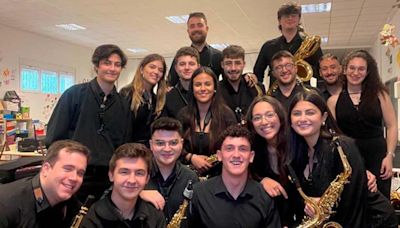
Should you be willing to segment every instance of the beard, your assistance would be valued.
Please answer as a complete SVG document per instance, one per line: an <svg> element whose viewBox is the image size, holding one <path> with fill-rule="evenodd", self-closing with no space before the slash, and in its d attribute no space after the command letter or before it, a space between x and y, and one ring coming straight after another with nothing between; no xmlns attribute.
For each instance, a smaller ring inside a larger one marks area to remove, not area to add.
<svg viewBox="0 0 400 228"><path fill-rule="evenodd" d="M201 44L205 43L206 39L206 34L202 33L204 32L198 31L194 31L196 32L192 32L189 37L190 37L190 38L192 42L192 43L197 44ZM196 36L194 35L198 34L201 36Z"/></svg>

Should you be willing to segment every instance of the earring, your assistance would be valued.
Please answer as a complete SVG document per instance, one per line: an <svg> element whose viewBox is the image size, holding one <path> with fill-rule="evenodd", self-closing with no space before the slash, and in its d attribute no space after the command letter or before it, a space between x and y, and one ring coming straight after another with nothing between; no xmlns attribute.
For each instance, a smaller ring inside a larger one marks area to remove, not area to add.
<svg viewBox="0 0 400 228"><path fill-rule="evenodd" d="M322 126L325 126L326 124L324 120L322 123Z"/></svg>
<svg viewBox="0 0 400 228"><path fill-rule="evenodd" d="M215 93L218 91L214 90L214 94Z"/></svg>

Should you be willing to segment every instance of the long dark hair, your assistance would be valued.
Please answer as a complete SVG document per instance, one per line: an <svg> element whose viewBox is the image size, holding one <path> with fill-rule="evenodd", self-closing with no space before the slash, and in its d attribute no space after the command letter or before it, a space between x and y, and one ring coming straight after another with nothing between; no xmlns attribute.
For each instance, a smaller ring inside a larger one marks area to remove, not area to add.
<svg viewBox="0 0 400 228"><path fill-rule="evenodd" d="M265 102L271 105L274 111L277 115L280 122L280 126L279 131L276 137L277 162L278 166L279 176L281 183L285 183L287 179L286 165L288 160L288 138L289 134L288 127L287 114L285 109L278 100L270 96L262 96L260 97L256 97L250 105L246 116L248 128L254 136L254 149L257 157L255 163L252 169L258 169L257 165L262 166L269 166L268 155L264 153L267 149L268 142L255 131L254 126L252 122L253 114L252 116L253 110L255 105L261 102ZM256 178L260 178L258 173L254 173L256 176ZM253 171L256 172L256 170Z"/></svg>
<svg viewBox="0 0 400 228"><path fill-rule="evenodd" d="M195 71L192 76L189 87L189 92L191 97L185 113L181 113L183 121L184 135L184 139L190 140L191 150L193 153L193 144L195 135L196 123L196 118L199 114L199 112L196 98L194 97L193 88L193 80L200 74L204 73L212 77L214 85L214 89L217 90L218 83L217 78L213 71L210 68L202 66ZM218 93L215 92L212 98L210 106L210 110L212 119L210 127L209 136L209 151L213 153L217 150L214 147L218 137L219 133L228 127L225 120L224 115L229 108L226 106L223 100Z"/></svg>
<svg viewBox="0 0 400 228"><path fill-rule="evenodd" d="M289 117L293 109L299 101L306 101L311 103L315 105L319 110L322 114L327 113L327 117L324 124L321 126L320 133L320 138L331 139L337 135L341 135L342 133L339 128L325 101L316 91L313 90L303 91L296 94L289 107ZM297 163L297 170L304 170L305 167L308 161L308 157L307 153L308 146L304 138L296 133L292 127L291 132L291 138L292 152L291 156L293 157L295 163ZM292 125L291 118L289 118L289 124Z"/></svg>
<svg viewBox="0 0 400 228"><path fill-rule="evenodd" d="M350 61L355 58L361 58L365 60L367 64L367 74L362 84L362 101L368 103L376 99L379 92L382 96L384 92L388 93L387 89L382 82L379 73L376 60L365 50L354 50L348 54L344 59L342 64L345 70L346 70ZM345 88L347 88L347 80L345 76L344 78Z"/></svg>

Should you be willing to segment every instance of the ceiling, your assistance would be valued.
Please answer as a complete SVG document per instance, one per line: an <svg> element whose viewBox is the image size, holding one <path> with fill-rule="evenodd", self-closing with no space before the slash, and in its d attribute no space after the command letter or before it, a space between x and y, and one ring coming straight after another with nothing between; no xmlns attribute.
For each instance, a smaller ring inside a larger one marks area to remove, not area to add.
<svg viewBox="0 0 400 228"><path fill-rule="evenodd" d="M277 27L277 11L280 5L288 1L274 0L154 0L150 1L140 0L0 0L1 7L0 24L65 41L75 44L92 48L105 43L115 43L125 50L129 48L144 48L150 52L136 54L126 51L129 57L140 57L149 53L157 52L165 56L173 56L177 49L190 43L186 30L186 24L174 24L165 19L166 16L183 15L196 11L201 11L205 13L208 19L209 31L207 39L208 43L224 43L241 45L248 52L258 52L261 46L266 40L277 37L280 33ZM373 45L377 38L377 34L396 12L397 7L393 7L399 0L332 0L332 9L330 13L308 14L303 14L302 21L308 34L315 34L329 38L328 42L321 47L324 49L367 48ZM55 24L73 23L85 26L87 30L69 32L55 26ZM302 4L329 2L329 0L303 0L295 2Z"/></svg>

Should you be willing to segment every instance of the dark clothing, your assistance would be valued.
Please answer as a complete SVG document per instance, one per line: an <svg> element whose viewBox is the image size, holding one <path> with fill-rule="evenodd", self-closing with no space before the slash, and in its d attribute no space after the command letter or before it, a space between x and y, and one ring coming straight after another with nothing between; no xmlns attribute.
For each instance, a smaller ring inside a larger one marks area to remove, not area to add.
<svg viewBox="0 0 400 228"><path fill-rule="evenodd" d="M111 199L111 193L99 201L92 205L87 214L84 218L81 224L80 228L102 228L100 227L109 228L109 227L116 228L132 228L136 227L145 228L165 228L166 226L164 217L162 212L153 207L150 203L144 201L139 197L136 203L133 218L129 220L130 219L124 219L116 206Z"/></svg>
<svg viewBox="0 0 400 228"><path fill-rule="evenodd" d="M194 183L198 183L199 179L197 175L194 171L183 165L178 161L177 162L173 171L169 177L165 181L161 174L156 163L153 158L153 164L151 172L149 181L144 190L157 190L164 198L166 202L164 208L164 214L166 218L166 222L168 223L179 208L179 207L183 202L184 198L183 193L190 179ZM182 221L181 227L187 227L186 222Z"/></svg>
<svg viewBox="0 0 400 228"><path fill-rule="evenodd" d="M198 183L194 187L194 193L192 203L192 212L189 221L190 228L202 227L201 228L209 227L214 228L233 228L237 227L256 228L262 227L275 228L281 227L279 220L279 215L275 207L274 203L264 190L261 185L252 179L248 179L246 184L241 194L235 200L231 195L226 188L224 184L221 176L216 176L206 181Z"/></svg>
<svg viewBox="0 0 400 228"><path fill-rule="evenodd" d="M144 92L142 96L143 96L143 101L142 105L138 108L136 115L132 112L132 125L130 125L132 130L132 137L130 141L143 144L149 147L149 141L151 137L151 131L150 126L152 122L156 119L155 109L157 100L156 99L156 95L152 92L150 96L149 94ZM133 91L131 85L128 85L120 90L121 96L127 100L130 105L132 100ZM127 128L128 124L123 127Z"/></svg>
<svg viewBox="0 0 400 228"><path fill-rule="evenodd" d="M325 88L321 89L320 89L322 97L323 97L326 102L331 96L332 96L329 91Z"/></svg>
<svg viewBox="0 0 400 228"><path fill-rule="evenodd" d="M101 89L95 78L88 83L84 83L72 86L63 93L56 106L49 121L46 136L46 147L55 141L63 139L71 139L79 142L86 146L90 149L91 153L89 165L96 166L108 166L109 161L115 149L128 141L131 135L131 129L126 127L131 124L131 116L127 102L117 93L115 87L104 102L104 93Z"/></svg>
<svg viewBox="0 0 400 228"><path fill-rule="evenodd" d="M238 123L241 123L245 118L248 108L256 96L257 98L258 94L256 87L248 87L245 81L244 77L241 77L239 87L237 92L226 78L219 82L218 89L218 93L220 93L225 102L235 114ZM258 85L261 89L263 94L260 95L265 94L265 90L262 84L258 83Z"/></svg>
<svg viewBox="0 0 400 228"><path fill-rule="evenodd" d="M207 44L199 54L200 54L200 65L203 66L210 67L217 77L218 78L220 74L222 74L223 71L221 65L222 57L222 53L220 50L216 49L211 46ZM173 86L177 84L179 80L179 77L175 69L176 60L174 59L171 65L171 66L168 77L168 82L170 86Z"/></svg>
<svg viewBox="0 0 400 228"><path fill-rule="evenodd" d="M166 101L162 115L163 116L167 116L173 118L177 118L177 116L179 112L182 108L186 107L191 100L191 96L189 92L183 88L183 87L179 81L166 95Z"/></svg>
<svg viewBox="0 0 400 228"><path fill-rule="evenodd" d="M380 171L382 160L385 158L387 150L387 145L384 137L383 122L383 116L378 96L371 102L363 102L363 98L361 94L361 101L357 107L354 106L348 93L347 89L343 89L338 98L335 111L338 125L342 132L348 136L354 138L360 152L360 153L364 160L366 169L375 175L377 179L378 188L389 200L391 180L382 180L380 177Z"/></svg>
<svg viewBox="0 0 400 228"><path fill-rule="evenodd" d="M294 225L294 220L293 215L295 211L292 205L295 202L291 199L296 190L290 182L287 177L287 173L286 168L282 173L284 174L280 175L272 170L270 163L269 158L266 140L257 135L254 140L253 147L254 152L255 150L255 156L252 165L250 166L252 175L256 181L260 181L266 177L270 178L276 181L281 184L281 185L289 196L289 199L285 199L282 195L273 198L275 204L279 213L280 217L281 225L291 227ZM288 161L288 158L284 160Z"/></svg>
<svg viewBox="0 0 400 228"><path fill-rule="evenodd" d="M313 89L306 85L301 85L300 83L296 83L296 84L291 93L288 97L285 96L278 87L276 90L272 90L271 96L277 99L286 109L287 110L289 110L289 107L295 96L298 92L301 92L305 90L304 87L305 87L308 89Z"/></svg>
<svg viewBox="0 0 400 228"><path fill-rule="evenodd" d="M0 185L0 227L36 228L61 227L70 227L74 217L78 212L81 205L78 200L73 197L70 199L53 206L50 205L41 187L38 174L32 178L32 177L25 178L5 185Z"/></svg>
<svg viewBox="0 0 400 228"><path fill-rule="evenodd" d="M288 43L283 35L277 38L268 41L264 43L260 51L255 64L253 71L257 76L259 82L263 82L264 78L264 73L268 65L270 68L268 75L270 76L270 87L276 79L272 76L271 71L271 64L272 64L271 60L274 55L278 52L282 50L286 50L290 52L290 53L294 55L301 45L303 38L297 33L295 37ZM319 77L319 60L323 54L320 47L313 55L304 60L311 65L313 69L313 73L314 77L318 79L318 84L323 84L323 80Z"/></svg>

